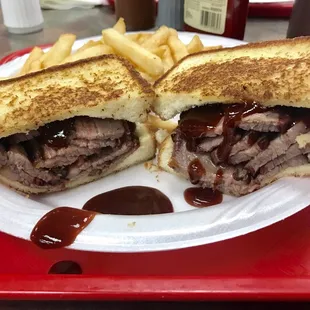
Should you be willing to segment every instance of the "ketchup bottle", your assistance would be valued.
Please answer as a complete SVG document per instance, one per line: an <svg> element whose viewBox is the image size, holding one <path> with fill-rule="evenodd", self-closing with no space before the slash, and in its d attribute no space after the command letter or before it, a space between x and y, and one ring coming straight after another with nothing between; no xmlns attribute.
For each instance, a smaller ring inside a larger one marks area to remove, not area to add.
<svg viewBox="0 0 310 310"><path fill-rule="evenodd" d="M243 40L248 11L248 6L249 0L184 0L184 30L227 37Z"/></svg>

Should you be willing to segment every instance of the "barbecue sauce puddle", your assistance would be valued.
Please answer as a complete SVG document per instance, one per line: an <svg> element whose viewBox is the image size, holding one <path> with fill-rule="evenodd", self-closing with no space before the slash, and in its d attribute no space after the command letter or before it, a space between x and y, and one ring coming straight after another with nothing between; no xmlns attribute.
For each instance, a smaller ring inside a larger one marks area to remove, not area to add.
<svg viewBox="0 0 310 310"><path fill-rule="evenodd" d="M169 198L160 191L154 188L143 186L128 186L100 194L92 198L85 203L82 209L83 210L69 207L59 207L52 210L43 216L37 223L31 233L30 240L42 249L53 249L65 247L71 245L79 234L88 226L98 213L104 214L127 215L145 215L169 213L173 213L173 207Z"/></svg>
<svg viewBox="0 0 310 310"><path fill-rule="evenodd" d="M212 206L221 203L223 199L223 194L217 190L214 190L210 188L192 187L188 188L184 191L184 198L187 203L192 206L197 207L199 208Z"/></svg>

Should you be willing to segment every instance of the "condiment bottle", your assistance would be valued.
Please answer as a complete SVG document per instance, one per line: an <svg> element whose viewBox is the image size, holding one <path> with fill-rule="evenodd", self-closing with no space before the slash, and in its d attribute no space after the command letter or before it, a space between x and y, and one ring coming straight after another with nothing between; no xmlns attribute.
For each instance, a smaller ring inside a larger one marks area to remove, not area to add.
<svg viewBox="0 0 310 310"><path fill-rule="evenodd" d="M287 38L291 38L301 36L306 36L310 35L310 1L308 0L295 0L289 23L287 34Z"/></svg>
<svg viewBox="0 0 310 310"><path fill-rule="evenodd" d="M184 30L210 34L233 38L243 40L248 11L248 6L249 0L184 0Z"/></svg>
<svg viewBox="0 0 310 310"><path fill-rule="evenodd" d="M159 0L158 3L158 11L156 25L159 26L165 25L166 26L173 28L177 30L183 30L184 24L184 0Z"/></svg>
<svg viewBox="0 0 310 310"><path fill-rule="evenodd" d="M36 32L43 29L44 22L39 0L1 0L1 7L3 15L4 23L8 31L8 32L16 34L25 34L29 33Z"/></svg>
<svg viewBox="0 0 310 310"><path fill-rule="evenodd" d="M155 0L116 0L115 5L116 19L123 17L125 21L127 30L130 31L142 30L146 30L155 27Z"/></svg>

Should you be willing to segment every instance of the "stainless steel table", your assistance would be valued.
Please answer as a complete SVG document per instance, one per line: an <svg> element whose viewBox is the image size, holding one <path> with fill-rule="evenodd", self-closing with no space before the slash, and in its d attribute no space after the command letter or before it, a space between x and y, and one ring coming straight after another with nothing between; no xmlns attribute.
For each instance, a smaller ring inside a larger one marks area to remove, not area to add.
<svg viewBox="0 0 310 310"><path fill-rule="evenodd" d="M53 10L44 10L43 13L45 23L42 31L33 34L21 35L9 34L6 30L3 24L2 15L0 17L0 58L12 51L18 50L26 47L35 45L55 42L61 33L67 32L76 34L78 39L101 34L102 29L112 26L115 22L115 15L108 7L97 7L96 8L87 10L79 9L65 10L61 11ZM272 39L285 38L288 25L288 20L282 19L275 20L265 19L249 19L246 27L246 31L244 40L251 42L261 40L267 40Z"/></svg>

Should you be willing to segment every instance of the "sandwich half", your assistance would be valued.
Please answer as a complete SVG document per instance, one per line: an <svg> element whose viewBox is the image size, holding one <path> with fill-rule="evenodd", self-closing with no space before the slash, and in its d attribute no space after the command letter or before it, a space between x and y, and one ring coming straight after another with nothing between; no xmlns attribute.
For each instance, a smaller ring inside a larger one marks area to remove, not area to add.
<svg viewBox="0 0 310 310"><path fill-rule="evenodd" d="M156 98L153 109L163 119L169 119L180 113L177 129L161 144L158 158L159 166L163 169L188 179L194 184L217 190L230 195L239 196L252 192L282 177L291 176L299 177L310 175L310 38L305 37L294 39L250 44L191 55L182 60L155 83Z"/></svg>
<svg viewBox="0 0 310 310"><path fill-rule="evenodd" d="M63 190L81 185L147 160L153 157L155 153L154 135L144 123L154 98L154 92L151 87L127 61L114 55L105 55L85 60L53 67L21 77L0 81L0 181L18 191L36 194Z"/></svg>

